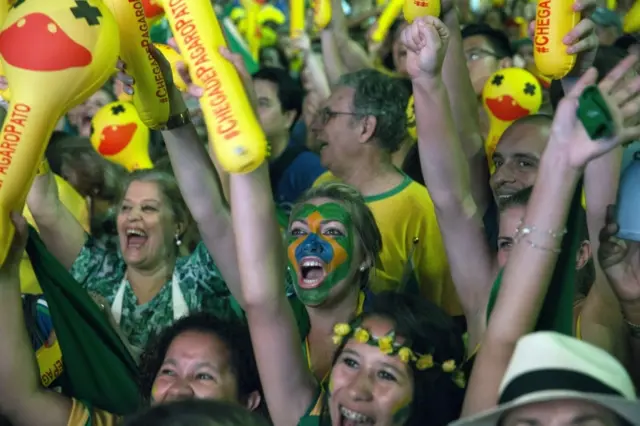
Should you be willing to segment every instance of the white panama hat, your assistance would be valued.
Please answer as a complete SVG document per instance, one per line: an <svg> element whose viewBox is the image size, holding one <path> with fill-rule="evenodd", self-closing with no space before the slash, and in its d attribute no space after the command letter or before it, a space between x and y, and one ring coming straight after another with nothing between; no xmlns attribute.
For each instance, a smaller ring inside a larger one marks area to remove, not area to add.
<svg viewBox="0 0 640 426"><path fill-rule="evenodd" d="M597 347L574 338L552 332L536 332L523 337L518 342L500 387L498 405L493 409L451 423L450 426L496 426L505 413L515 408L535 403L566 399L588 401L607 408L635 426L640 426L640 403L637 399L632 381L625 369L613 356Z"/></svg>

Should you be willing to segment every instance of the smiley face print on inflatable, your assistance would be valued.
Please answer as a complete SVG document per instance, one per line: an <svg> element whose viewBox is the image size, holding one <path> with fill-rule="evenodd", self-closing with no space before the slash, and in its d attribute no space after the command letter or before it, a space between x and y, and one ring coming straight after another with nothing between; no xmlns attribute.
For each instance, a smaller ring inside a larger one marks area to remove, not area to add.
<svg viewBox="0 0 640 426"><path fill-rule="evenodd" d="M133 104L128 102L113 102L100 109L92 119L92 125L91 142L97 152L106 159L123 166L130 171L146 168L151 168L153 165L149 156L150 131L141 120Z"/></svg>
<svg viewBox="0 0 640 426"><path fill-rule="evenodd" d="M27 193L54 127L60 117L71 108L79 104L104 84L114 71L119 49L119 36L114 18L100 0L17 0L9 11L0 33L0 60L11 91L11 103L0 137L0 264L4 260L15 230L9 220L9 211L22 211Z"/></svg>

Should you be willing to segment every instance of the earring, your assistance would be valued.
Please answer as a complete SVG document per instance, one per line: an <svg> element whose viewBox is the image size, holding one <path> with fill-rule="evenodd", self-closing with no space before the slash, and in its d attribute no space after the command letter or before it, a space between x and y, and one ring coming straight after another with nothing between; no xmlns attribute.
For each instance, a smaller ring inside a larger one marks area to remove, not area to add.
<svg viewBox="0 0 640 426"><path fill-rule="evenodd" d="M362 273L363 272L367 269L366 265L361 265L359 269Z"/></svg>
<svg viewBox="0 0 640 426"><path fill-rule="evenodd" d="M175 240L176 246L180 247L179 246L183 243L182 242L178 233L177 232L175 236Z"/></svg>

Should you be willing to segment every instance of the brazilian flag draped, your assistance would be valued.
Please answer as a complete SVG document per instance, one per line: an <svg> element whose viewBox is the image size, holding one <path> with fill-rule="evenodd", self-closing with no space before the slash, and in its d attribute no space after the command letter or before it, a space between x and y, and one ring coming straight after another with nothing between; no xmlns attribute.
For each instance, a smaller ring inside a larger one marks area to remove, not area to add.
<svg viewBox="0 0 640 426"><path fill-rule="evenodd" d="M573 305L575 294L576 254L580 244L580 230L585 219L585 214L581 204L582 185L580 183L573 198L567 222L567 233L563 239L561 247L562 251L558 258L558 260L534 331L555 331L573 337ZM487 321L496 302L502 279L503 270L501 270L493 285L487 311Z"/></svg>
<svg viewBox="0 0 640 426"><path fill-rule="evenodd" d="M141 401L137 385L138 369L135 362L105 316L88 294L63 266L48 251L34 228L30 227L27 249L34 271L50 309L54 327L63 356L64 372L61 380L64 393L85 403L118 415L130 414L138 409Z"/></svg>

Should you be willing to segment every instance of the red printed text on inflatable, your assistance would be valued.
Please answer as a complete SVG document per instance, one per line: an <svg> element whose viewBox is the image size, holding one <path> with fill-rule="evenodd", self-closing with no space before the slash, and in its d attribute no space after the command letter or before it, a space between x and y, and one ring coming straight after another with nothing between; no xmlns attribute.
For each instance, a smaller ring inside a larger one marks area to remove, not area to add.
<svg viewBox="0 0 640 426"><path fill-rule="evenodd" d="M159 65L154 59L150 49L151 44L151 40L149 32L149 27L145 17L145 10L142 5L142 3L136 0L129 0L129 3L133 3L142 39L141 46L147 51L148 59L153 65L154 80L156 84L156 90L155 94L161 103L168 103L168 95L163 75Z"/></svg>
<svg viewBox="0 0 640 426"><path fill-rule="evenodd" d="M550 51L548 45L550 40L549 37L550 28L551 10L550 6L551 0L543 1L538 4L536 15L536 21L534 39L535 50L539 53L546 53Z"/></svg>
<svg viewBox="0 0 640 426"><path fill-rule="evenodd" d="M13 161L13 157L19 144L21 143L24 130L28 120L31 107L25 104L16 103L11 110L11 115L6 117L2 135L2 139L0 142L0 188L2 188L5 177L9 174L9 170Z"/></svg>
<svg viewBox="0 0 640 426"><path fill-rule="evenodd" d="M184 42L185 48L184 56L190 58L193 65L196 78L201 81L211 109L217 121L218 131L225 140L230 140L240 135L238 123L233 114L229 101L228 95L223 89L219 78L208 55L199 35L198 30L193 22L187 0L170 0L169 6L175 19L175 30Z"/></svg>

